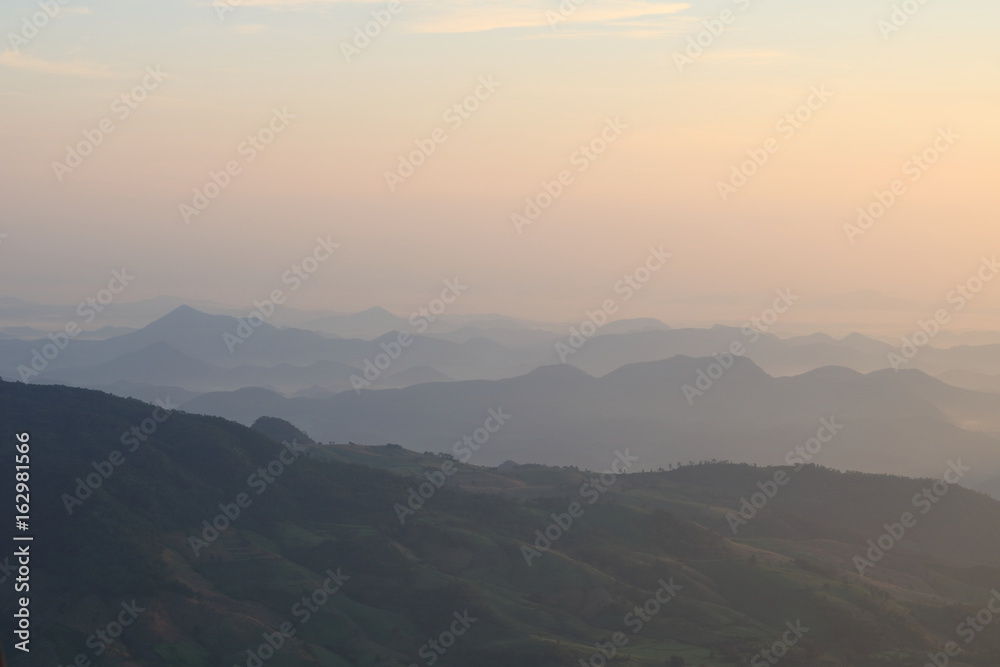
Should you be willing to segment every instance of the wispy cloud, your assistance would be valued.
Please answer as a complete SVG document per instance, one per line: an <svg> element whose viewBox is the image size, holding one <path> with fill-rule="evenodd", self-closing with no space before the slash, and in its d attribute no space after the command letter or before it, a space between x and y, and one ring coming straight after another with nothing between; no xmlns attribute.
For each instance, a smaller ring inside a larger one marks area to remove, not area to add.
<svg viewBox="0 0 1000 667"><path fill-rule="evenodd" d="M386 0L243 0L240 2L237 0L229 0L224 2L234 8L253 7L260 7L276 9L308 9L312 6L355 3L380 3L385 4ZM208 2L203 1L197 4L213 6L225 0L213 0Z"/></svg>
<svg viewBox="0 0 1000 667"><path fill-rule="evenodd" d="M571 23L590 32L603 28L613 28L614 22L630 20L641 20L647 30L651 24L690 8L690 3L666 3L649 0L627 0L616 2L601 0L590 0L576 8L570 15L560 15L559 4L552 2L521 0L514 3L488 0L477 2L466 2L450 7L426 4L421 5L424 16L410 23L410 31L420 33L470 33L506 28L551 28L550 16L559 16L557 27L567 26Z"/></svg>
<svg viewBox="0 0 1000 667"><path fill-rule="evenodd" d="M32 71L47 74L81 77L111 77L115 75L91 63L79 60L68 62L55 62L24 55L12 50L5 50L0 55L0 65L12 68Z"/></svg>

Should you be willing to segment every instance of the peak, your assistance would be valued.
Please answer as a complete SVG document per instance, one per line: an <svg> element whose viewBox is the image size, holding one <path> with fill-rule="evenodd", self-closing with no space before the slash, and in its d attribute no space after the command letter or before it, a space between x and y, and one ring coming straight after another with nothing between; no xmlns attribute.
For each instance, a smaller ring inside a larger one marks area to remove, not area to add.
<svg viewBox="0 0 1000 667"><path fill-rule="evenodd" d="M168 312L167 316L173 316L193 314L197 314L202 312L188 305L184 304L177 307L169 313Z"/></svg>
<svg viewBox="0 0 1000 667"><path fill-rule="evenodd" d="M168 332L174 332L180 330L188 330L208 326L228 326L236 319L228 315L213 314L198 310L188 305L181 305L147 325L145 328L153 331Z"/></svg>
<svg viewBox="0 0 1000 667"><path fill-rule="evenodd" d="M157 322L172 321L181 321L190 320L198 318L206 318L217 317L186 305L181 305L171 311L157 320Z"/></svg>
<svg viewBox="0 0 1000 667"><path fill-rule="evenodd" d="M378 306L372 307L358 312L356 315L377 315L395 317L391 312L382 307Z"/></svg>

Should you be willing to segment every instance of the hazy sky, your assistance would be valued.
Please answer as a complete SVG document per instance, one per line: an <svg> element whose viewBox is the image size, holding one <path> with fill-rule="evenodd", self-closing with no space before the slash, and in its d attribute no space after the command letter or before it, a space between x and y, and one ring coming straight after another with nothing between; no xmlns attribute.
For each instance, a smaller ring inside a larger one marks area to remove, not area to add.
<svg viewBox="0 0 1000 667"><path fill-rule="evenodd" d="M893 4L889 0L668 2L587 0L496 2L476 0L390 3L290 0L232 0L225 10L206 0L71 0L36 33L23 22L42 11L36 1L6 0L0 8L0 273L4 295L73 304L107 284L112 268L128 267L136 276L123 300L175 294L240 306L282 287L282 275L327 236L341 246L288 301L294 307L354 310L378 304L405 314L437 294L448 277L469 285L455 312L495 311L548 319L572 319L613 295L615 282L644 263L652 245L673 254L622 314L671 319L673 301L736 294L761 295L731 317L753 314L776 288L790 287L807 296L869 290L933 305L999 248L997 172L1000 45L996 37L1000 6L995 0L928 0L890 32ZM185 221L179 208L233 160L239 171L203 211ZM886 214L850 242L845 228L898 178L901 193ZM519 233L511 219L565 170L566 184L554 203ZM718 189L751 150L767 162L724 202ZM391 192L386 177L419 142L436 149ZM72 170L56 167L87 133L101 142ZM374 11L392 19L366 44L352 42ZM984 288L975 309L1000 306L999 281ZM270 124L281 129L260 150L245 142ZM690 39L702 34L703 54L677 66ZM927 150L938 160L925 171L907 160ZM580 146L605 147L592 161Z"/></svg>

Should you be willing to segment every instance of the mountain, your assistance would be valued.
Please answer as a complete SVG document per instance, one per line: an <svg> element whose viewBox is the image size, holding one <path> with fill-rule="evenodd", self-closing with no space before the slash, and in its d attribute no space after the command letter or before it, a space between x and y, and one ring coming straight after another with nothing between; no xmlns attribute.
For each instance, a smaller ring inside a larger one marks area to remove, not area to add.
<svg viewBox="0 0 1000 667"><path fill-rule="evenodd" d="M46 337L50 333L56 333L60 329L44 330L26 326L11 326L9 327L0 327L0 337L5 337L27 339L41 339ZM77 336L81 339L87 339L100 340L128 333L135 330L133 328L116 326L105 326L98 329L81 331Z"/></svg>
<svg viewBox="0 0 1000 667"><path fill-rule="evenodd" d="M407 319L395 315L383 308L374 307L357 313L325 316L311 320L304 325L306 328L334 333L344 337L369 339L377 337L394 330L406 328L408 324Z"/></svg>
<svg viewBox="0 0 1000 667"><path fill-rule="evenodd" d="M676 664L747 667L784 636L796 640L781 662L790 666L902 667L920 663L956 635L956 625L988 604L1000 578L1000 534L982 528L1000 523L1000 503L957 486L873 563L859 574L857 561L931 480L839 473L813 466L775 469L733 464L693 465L666 472L640 472L626 443L597 470L607 470L615 458L629 466L604 477L567 467L511 466L504 470L477 467L392 446L311 446L292 452L262 433L219 419L176 412L163 416L147 404L88 390L0 382L0 421L29 434L33 489L31 567L32 652L15 664L68 664L77 655L121 665L377 665L395 667L417 664L552 667L597 661L602 647L624 667ZM791 477L736 535L729 527L743 500L781 472ZM965 663L982 667L1000 662L1000 639L986 632L962 653ZM129 429L156 414L163 419L133 451L110 452ZM9 638L15 601L9 595L1 603ZM562 368L538 378L551 384L580 371ZM410 500L423 482L432 489Z"/></svg>
<svg viewBox="0 0 1000 667"><path fill-rule="evenodd" d="M270 388L289 395L312 389L329 393L363 388L397 388L419 383L452 380L498 380L520 376L545 365L567 362L595 376L604 376L627 364L661 361L679 356L706 357L741 346L745 356L773 376L792 376L833 365L868 373L889 367L893 346L855 333L839 339L823 335L786 338L723 326L706 329L671 329L656 320L629 320L609 324L588 340L570 330L556 334L494 318L485 321L506 326L504 336L492 336L496 329L464 324L459 335L418 335L395 329L373 339L335 338L305 329L283 328L224 315L211 315L183 305L137 331L100 340L76 339L59 341L61 350L50 340L0 339L0 368L4 377L46 382L60 382L95 388L115 385L176 386L190 392L229 391L253 386ZM957 372L1000 375L1000 345L921 348L915 358L907 365L936 375ZM38 376L22 376L26 365L42 366ZM630 333L612 333L623 328Z"/></svg>
<svg viewBox="0 0 1000 667"><path fill-rule="evenodd" d="M1000 375L990 375L966 371L955 370L942 373L936 376L941 380L951 385L979 392L992 393L1000 393Z"/></svg>
<svg viewBox="0 0 1000 667"><path fill-rule="evenodd" d="M738 328L717 325L709 329L646 330L622 334L601 335L589 340L575 352L566 353L566 361L594 375L603 375L627 364L662 360L677 356L705 357L729 352L734 344L739 344L747 357L773 375L796 375L824 366L842 366L865 372L889 367L887 356L892 346L859 336L838 340L824 336L801 338L781 339L771 334L748 333Z"/></svg>
<svg viewBox="0 0 1000 667"><path fill-rule="evenodd" d="M308 435L287 421L271 417L264 416L259 418L252 424L251 428L260 432L277 442L281 443L316 444Z"/></svg>
<svg viewBox="0 0 1000 667"><path fill-rule="evenodd" d="M224 338L227 334L238 337L239 319L226 315L211 315L187 306L181 306L136 332L111 339L108 346L118 350L139 349L155 343L167 343L190 356L211 363L218 363L233 357L234 353ZM259 346L261 341L278 335L279 329L265 322L250 330L252 334L246 341L233 345L233 349L252 346Z"/></svg>
<svg viewBox="0 0 1000 667"><path fill-rule="evenodd" d="M400 388L413 385L436 382L443 382L454 381L452 378L428 366L414 366L398 372L390 374L379 379L372 385L376 388Z"/></svg>
<svg viewBox="0 0 1000 667"><path fill-rule="evenodd" d="M917 371L861 373L841 368L822 368L798 376L774 378L746 358L736 358L726 371L714 359L678 358L629 365L597 378L569 365L545 366L525 375L505 380L423 384L395 390L347 392L328 398L286 398L270 392L213 393L199 396L185 405L186 410L221 416L249 425L260 413L289 419L323 441L343 442L396 443L421 451L449 452L453 444L482 426L489 409L503 409L512 419L489 438L477 460L494 465L507 459L556 465L598 466L619 442L627 442L653 468L684 461L720 458L775 465L816 434L825 418L843 425L832 444L823 448L816 461L840 469L930 476L945 462L958 455L977 463L970 485L1000 474L1000 397L955 388Z"/></svg>
<svg viewBox="0 0 1000 667"><path fill-rule="evenodd" d="M173 384L190 385L206 379L222 372L222 369L185 354L165 342L155 342L137 351L128 353L107 362L83 369L74 368L58 369L49 373L45 377L46 381L96 386L121 382L137 384Z"/></svg>
<svg viewBox="0 0 1000 667"><path fill-rule="evenodd" d="M334 360L322 360L303 366L288 364L279 364L274 366L244 365L229 369L210 379L216 390L222 387L233 389L252 386L270 386L289 393L316 386L337 392L352 389L351 376L362 372L357 368Z"/></svg>
<svg viewBox="0 0 1000 667"><path fill-rule="evenodd" d="M333 338L302 329L275 327L265 322L254 326L238 318L204 313L189 307L180 307L137 331L103 340L72 339L46 364L39 377L95 386L121 381L136 381L129 366L140 364L139 358L163 356L162 346L167 346L190 358L223 369L244 369L209 373L209 378L196 371L182 383L180 370L157 377L144 374L142 382L153 384L177 384L193 391L259 384L294 391L316 384L334 390L353 388L348 377L371 366L376 379L413 368L426 367L444 376L461 379L506 377L530 370L551 356L551 348L514 350L482 337L458 343L394 330L373 340ZM19 378L18 366L30 364L34 353L52 343L48 338L39 341L0 338L0 368L10 368L9 378ZM391 366L379 369L373 366L377 358L380 363L392 351ZM403 335L408 336L405 348L398 342ZM148 358L147 366L154 367L156 358ZM188 361L180 369L195 370Z"/></svg>

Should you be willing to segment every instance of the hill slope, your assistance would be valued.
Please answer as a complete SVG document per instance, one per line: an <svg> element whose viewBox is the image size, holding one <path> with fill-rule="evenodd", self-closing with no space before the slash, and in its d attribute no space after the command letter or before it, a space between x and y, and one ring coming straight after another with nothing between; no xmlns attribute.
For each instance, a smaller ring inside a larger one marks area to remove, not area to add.
<svg viewBox="0 0 1000 667"><path fill-rule="evenodd" d="M217 418L158 411L148 404L81 389L0 382L0 421L13 431L31 434L34 640L30 657L14 664L70 664L78 655L116 665L245 665L265 655L267 665L524 665L538 667L575 664L613 646L617 665L652 666L680 656L690 665L744 666L792 626L809 628L783 660L783 665L920 665L927 652L954 637L956 623L985 604L1000 578L996 525L1000 525L1000 503L957 487L864 579L851 566L851 556L926 482L802 469L738 537L728 531L726 515L775 470L730 465L689 466L671 472L600 476L570 468L522 466L501 472L390 447L316 446L296 452L257 432ZM1000 656L996 639L985 633L963 658L975 665L995 665ZM117 640L105 647L96 633L124 613L122 604L137 615ZM3 617L11 619L12 600L3 598ZM889 517L862 509L886 508ZM76 488L90 480L97 490Z"/></svg>

